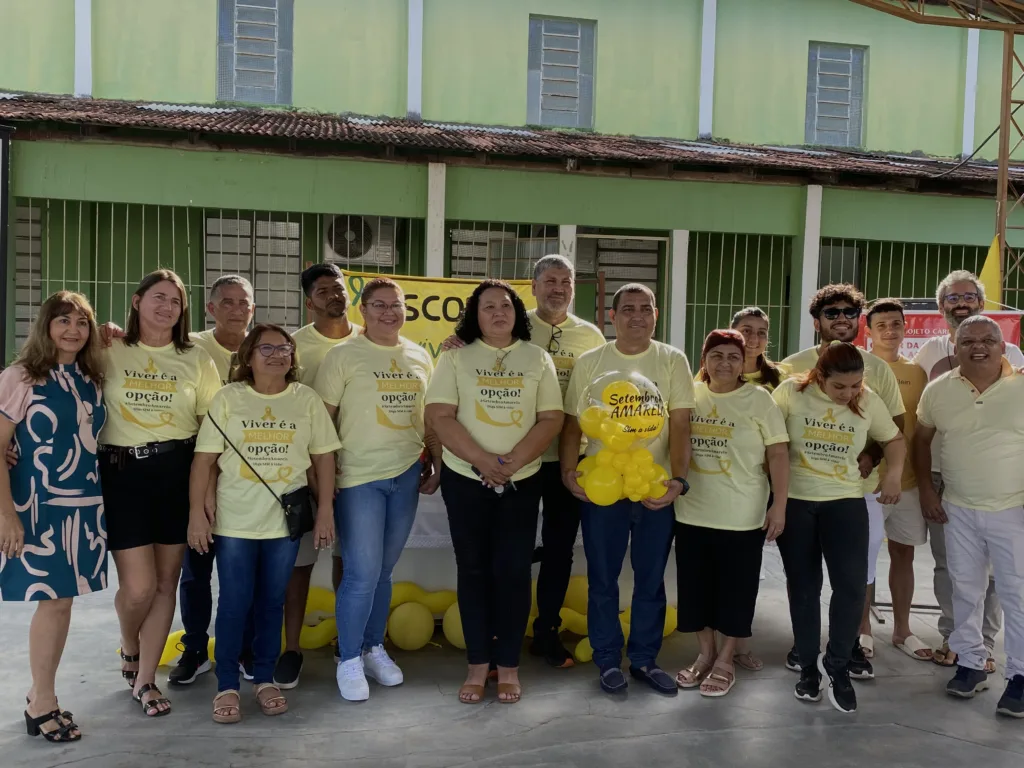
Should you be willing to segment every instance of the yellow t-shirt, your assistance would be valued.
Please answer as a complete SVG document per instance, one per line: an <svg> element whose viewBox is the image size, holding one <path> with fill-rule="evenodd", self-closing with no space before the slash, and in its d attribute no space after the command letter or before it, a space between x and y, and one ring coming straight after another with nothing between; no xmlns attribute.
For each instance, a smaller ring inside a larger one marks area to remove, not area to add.
<svg viewBox="0 0 1024 768"><path fill-rule="evenodd" d="M836 404L814 383L801 392L797 391L798 382L787 378L772 394L785 417L790 439L789 447L791 471L788 497L811 501L825 501L861 497L865 494L863 481L860 476L857 459L869 438L880 443L888 442L898 435L899 431L881 398L866 386L862 391L859 406L862 416L857 416L849 407Z"/></svg>
<svg viewBox="0 0 1024 768"><path fill-rule="evenodd" d="M888 363L897 379L903 403L906 409L903 431L907 447L907 452L902 479L902 490L909 490L917 487L917 481L913 470L911 444L917 420L917 410L920 399L928 380L927 374L920 366L900 356L896 363ZM885 464L884 459L877 470L884 475Z"/></svg>
<svg viewBox="0 0 1024 768"><path fill-rule="evenodd" d="M746 384L729 393L714 394L706 383L698 382L695 387L696 406L691 413L691 439L692 453L688 478L690 490L675 501L676 520L687 524L725 530L752 530L763 527L769 493L769 480L764 468L766 446L789 441L786 424L781 411L769 392L759 386Z"/></svg>
<svg viewBox="0 0 1024 768"><path fill-rule="evenodd" d="M348 343L337 346L329 351L320 366L314 388L326 404L338 407L337 434L342 444L337 460L339 473L336 478L337 488L347 488L400 475L416 462L422 453L424 428L423 413L426 388L433 371L430 354L417 344L402 337L395 347L379 346L362 334Z"/></svg>
<svg viewBox="0 0 1024 768"><path fill-rule="evenodd" d="M190 340L195 344L201 347L208 353L215 363L217 370L223 384L226 385L230 381L231 360L234 353L220 345L214 335L214 329L190 334Z"/></svg>
<svg viewBox="0 0 1024 768"><path fill-rule="evenodd" d="M172 343L157 349L140 343L130 346L116 338L102 354L105 379L103 389L107 413L107 420L100 435L100 444L119 446L137 446L152 442L186 439L198 434L200 417L206 414L211 399L222 386L215 364L206 351L196 345L179 354Z"/></svg>
<svg viewBox="0 0 1024 768"><path fill-rule="evenodd" d="M279 497L307 484L306 471L312 463L310 456L329 453L340 447L322 401L312 389L298 383L291 383L278 395L264 395L257 392L246 382L235 382L224 387L213 397L208 416L200 430L196 448L197 452L218 454L217 510L214 534L247 539L267 539L288 536L282 507L214 426L214 420L253 467Z"/></svg>
<svg viewBox="0 0 1024 768"><path fill-rule="evenodd" d="M531 325L531 343L547 351L552 356L563 398L567 389L575 363L582 354L604 344L606 340L601 332L596 326L569 313L565 322L556 327L549 324L537 316L536 309L527 312ZM542 457L542 462L557 461L559 440L556 438ZM581 444L581 453L585 448L586 439L584 435Z"/></svg>
<svg viewBox="0 0 1024 768"><path fill-rule="evenodd" d="M327 337L318 332L312 323L300 328L292 334L296 344L296 352L298 356L299 369L298 376L300 382L308 386L313 387L315 383L319 367L329 351L339 344L352 340L362 331L362 326L352 323L350 334L340 339L335 339Z"/></svg>
<svg viewBox="0 0 1024 768"><path fill-rule="evenodd" d="M458 405L457 419L485 451L500 455L508 454L526 435L535 424L537 412L561 410L562 400L554 365L550 356L537 346L517 341L502 350L491 347L479 339L464 347L443 352L427 390L426 404ZM470 464L455 455L445 446L442 458L446 466L464 476L477 479ZM520 469L511 479L518 480L532 476L539 470L541 461L540 456Z"/></svg>
<svg viewBox="0 0 1024 768"><path fill-rule="evenodd" d="M957 506L985 511L1000 511L1024 505L1024 420L1024 376L1013 373L1005 359L1003 377L981 394L956 368L934 380L925 388L918 407L917 420L922 425L935 428L941 438L941 463L944 486L944 499Z"/></svg>
<svg viewBox="0 0 1024 768"><path fill-rule="evenodd" d="M874 391L883 401L892 417L904 414L906 410L902 401L899 384L890 366L883 360L858 347L865 364L864 383ZM781 364L786 374L794 377L815 367L821 351L817 346L806 349L783 360ZM879 484L879 471L877 467L862 483L864 495L873 493Z"/></svg>
<svg viewBox="0 0 1024 768"><path fill-rule="evenodd" d="M650 380L657 388L666 410L666 423L661 433L647 446L654 456L655 462L672 474L669 452L669 438L668 413L674 410L691 409L695 406L693 375L686 357L682 351L663 343L652 340L648 349L637 355L627 355L620 352L611 341L584 354L576 363L564 400L565 413L578 417L581 396L585 394L588 385L602 374L615 371L626 373L636 372ZM598 447L594 442L587 446L587 455L596 453Z"/></svg>

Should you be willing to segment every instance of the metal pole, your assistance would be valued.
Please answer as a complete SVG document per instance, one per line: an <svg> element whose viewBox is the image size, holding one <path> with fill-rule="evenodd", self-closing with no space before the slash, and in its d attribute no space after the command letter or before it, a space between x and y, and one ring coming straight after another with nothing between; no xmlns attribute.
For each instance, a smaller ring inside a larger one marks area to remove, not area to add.
<svg viewBox="0 0 1024 768"><path fill-rule="evenodd" d="M16 319L8 315L9 267L9 219L13 206L10 194L10 161L11 139L15 129L8 126L0 125L0 318L3 322L4 332L0 334L0 369L7 362L9 352L15 351L7 349L7 338L9 330L14 327Z"/></svg>
<svg viewBox="0 0 1024 768"><path fill-rule="evenodd" d="M1000 265L1005 264L1007 248L1006 237L1006 227L1010 192L1008 174L1010 147L1011 104L1013 88L1014 38L1013 31L1005 31L1003 37L1003 55L998 155L997 206L997 234L1000 250Z"/></svg>

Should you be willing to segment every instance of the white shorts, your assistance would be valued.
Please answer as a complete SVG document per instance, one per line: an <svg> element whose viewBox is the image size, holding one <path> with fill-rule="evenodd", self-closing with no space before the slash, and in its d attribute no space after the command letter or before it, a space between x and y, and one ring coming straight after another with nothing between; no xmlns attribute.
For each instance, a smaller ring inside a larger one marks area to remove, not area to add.
<svg viewBox="0 0 1024 768"><path fill-rule="evenodd" d="M313 532L308 532L301 538L295 565L295 567L305 567L314 565L323 550L317 550L314 545ZM341 557L340 542L336 543L332 553L334 557Z"/></svg>
<svg viewBox="0 0 1024 768"><path fill-rule="evenodd" d="M902 491L900 501L894 505L880 505L874 493L865 496L869 517L869 545L868 584L874 584L877 559L882 542L886 538L893 542L909 546L919 546L927 542L927 524L921 512L917 487L909 490Z"/></svg>

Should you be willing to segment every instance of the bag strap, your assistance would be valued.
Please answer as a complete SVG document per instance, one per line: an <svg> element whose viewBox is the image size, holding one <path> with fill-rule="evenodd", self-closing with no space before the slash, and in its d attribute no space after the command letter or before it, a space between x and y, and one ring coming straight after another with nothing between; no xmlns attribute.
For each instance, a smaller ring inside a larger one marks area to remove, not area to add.
<svg viewBox="0 0 1024 768"><path fill-rule="evenodd" d="M224 431L208 413L205 418L209 420L220 433L223 438L256 477L267 489L274 497L281 506L285 506L281 498L252 466L241 452L237 448L228 437Z"/></svg>

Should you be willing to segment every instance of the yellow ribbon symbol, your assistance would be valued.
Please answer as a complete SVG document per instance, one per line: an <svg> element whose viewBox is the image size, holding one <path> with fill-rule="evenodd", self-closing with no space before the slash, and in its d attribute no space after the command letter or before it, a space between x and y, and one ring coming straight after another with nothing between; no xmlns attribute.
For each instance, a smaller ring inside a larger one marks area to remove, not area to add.
<svg viewBox="0 0 1024 768"><path fill-rule="evenodd" d="M822 420L823 422L835 424L837 421L833 413L833 408L828 408L826 414Z"/></svg>
<svg viewBox="0 0 1024 768"><path fill-rule="evenodd" d="M724 475L731 478L731 472L732 460L718 458L719 470L714 470L704 469L698 466L695 459L691 456L690 463L690 468L698 473L708 475Z"/></svg>
<svg viewBox="0 0 1024 768"><path fill-rule="evenodd" d="M501 427L509 427L511 426L522 427L523 411L518 409L513 410L509 412L510 422L500 422L491 417L487 411L479 401L475 401L476 409L475 414L478 421L492 426Z"/></svg>
<svg viewBox="0 0 1024 768"><path fill-rule="evenodd" d="M144 372L151 374L157 374L158 371L153 360L151 356L147 358L149 359L147 365L144 369Z"/></svg>
<svg viewBox="0 0 1024 768"><path fill-rule="evenodd" d="M277 468L276 474L262 478L268 483L278 482L287 483L290 479L295 469L290 465L282 465ZM260 482L259 478L243 461L240 465L240 477L256 483Z"/></svg>
<svg viewBox="0 0 1024 768"><path fill-rule="evenodd" d="M263 418L264 421L275 421L276 419L272 412L271 406L267 406L264 413Z"/></svg>
<svg viewBox="0 0 1024 768"><path fill-rule="evenodd" d="M173 415L169 412L162 412L158 414L159 421L155 423L150 423L144 422L137 417L121 403L120 408L121 415L125 420L129 422L145 428L157 429L166 426L173 426Z"/></svg>
<svg viewBox="0 0 1024 768"><path fill-rule="evenodd" d="M391 373L400 373L402 372L400 367L395 359L391 359L390 362L391 363L390 370Z"/></svg>
<svg viewBox="0 0 1024 768"><path fill-rule="evenodd" d="M845 464L839 465L833 465L831 473L819 470L815 468L811 465L802 451L799 452L800 460L800 467L801 467L817 475L832 479L837 479L843 481L847 481L848 468Z"/></svg>
<svg viewBox="0 0 1024 768"><path fill-rule="evenodd" d="M717 405L714 405L712 409L707 418L710 419L718 419L719 417L717 410Z"/></svg>
<svg viewBox="0 0 1024 768"><path fill-rule="evenodd" d="M411 422L409 425L403 426L397 424L392 421L380 406L376 406L376 418L379 425L392 430L405 430L413 428Z"/></svg>

